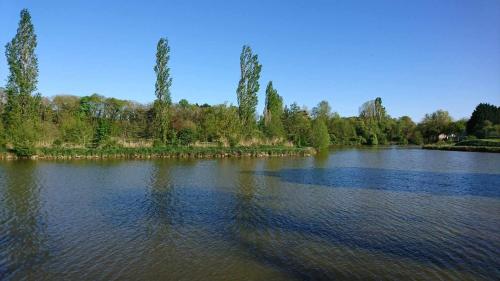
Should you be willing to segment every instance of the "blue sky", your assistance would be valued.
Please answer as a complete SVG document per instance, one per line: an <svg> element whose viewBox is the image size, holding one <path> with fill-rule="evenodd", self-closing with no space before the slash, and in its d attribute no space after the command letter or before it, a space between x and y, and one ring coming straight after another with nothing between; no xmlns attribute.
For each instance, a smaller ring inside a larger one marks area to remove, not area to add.
<svg viewBox="0 0 500 281"><path fill-rule="evenodd" d="M409 115L418 122L426 113L445 108L454 118L468 117L479 101L500 104L500 0L349 1L54 1L0 0L0 43L3 47L15 34L21 8L30 9L38 38L39 76L39 91L46 96L61 94L88 95L94 93L147 103L154 99L154 67L156 43L161 36L168 36L171 47L172 99L176 101L185 98L191 102L215 104L225 102L236 103L235 91L239 77L239 55L243 44L250 44L263 65L258 112L263 110L265 85L271 80L288 105L295 101L310 108L322 100L327 100L335 111L344 116L357 115L359 106L365 101L380 96L391 116ZM8 74L5 55L0 57L0 79L4 85Z"/></svg>

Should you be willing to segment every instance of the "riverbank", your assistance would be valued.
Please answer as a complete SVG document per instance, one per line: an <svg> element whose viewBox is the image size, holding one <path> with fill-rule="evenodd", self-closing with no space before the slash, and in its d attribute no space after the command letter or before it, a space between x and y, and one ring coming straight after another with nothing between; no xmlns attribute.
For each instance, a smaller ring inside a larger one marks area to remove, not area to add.
<svg viewBox="0 0 500 281"><path fill-rule="evenodd" d="M484 146L477 146L447 145L425 145L421 148L431 150L439 150L454 151L475 152L483 152L500 153L500 147Z"/></svg>
<svg viewBox="0 0 500 281"><path fill-rule="evenodd" d="M456 151L475 152L485 152L500 153L500 139L474 139L472 140L467 140L459 142L452 144L431 144L422 146L423 149L438 150Z"/></svg>
<svg viewBox="0 0 500 281"><path fill-rule="evenodd" d="M239 157L274 157L297 156L308 156L313 155L317 152L312 148L286 147L264 146L256 147L175 147L152 147L130 148L101 148L97 149L91 148L39 148L35 150L33 154L29 156L16 154L12 151L5 151L0 153L0 159L4 160L27 159L104 159L108 158L113 159L141 159L164 158L216 158Z"/></svg>

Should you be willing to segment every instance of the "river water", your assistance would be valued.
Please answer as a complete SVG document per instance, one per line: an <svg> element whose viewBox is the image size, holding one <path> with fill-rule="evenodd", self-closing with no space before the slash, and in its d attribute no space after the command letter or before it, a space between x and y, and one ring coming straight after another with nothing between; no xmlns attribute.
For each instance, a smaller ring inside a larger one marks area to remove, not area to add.
<svg viewBox="0 0 500 281"><path fill-rule="evenodd" d="M317 157L259 158L201 160L151 160L6 161L0 162L0 279L7 280L392 280L500 280L500 154L432 151L415 148L388 147L373 149L338 149Z"/></svg>

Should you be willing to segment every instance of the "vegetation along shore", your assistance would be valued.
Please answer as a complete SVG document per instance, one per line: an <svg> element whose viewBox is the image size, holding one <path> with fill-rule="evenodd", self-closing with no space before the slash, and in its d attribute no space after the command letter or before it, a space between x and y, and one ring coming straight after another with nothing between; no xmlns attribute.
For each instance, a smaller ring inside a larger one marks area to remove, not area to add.
<svg viewBox="0 0 500 281"><path fill-rule="evenodd" d="M21 159L103 159L107 158L114 159L144 159L167 158L213 158L256 157L271 157L294 156L309 156L316 153L316 149L304 147L303 148L295 147L271 146L245 147L198 147L176 146L165 146L163 147L150 147L128 148L121 147L107 148L40 148L33 152L9 151L0 152L0 159L8 160Z"/></svg>
<svg viewBox="0 0 500 281"><path fill-rule="evenodd" d="M470 151L470 146L452 145L458 141L500 137L500 107L483 103L477 106L470 119L454 120L445 110L439 110L427 115L418 125L408 116L390 117L379 96L360 105L358 116L342 117L333 111L328 101L321 101L311 110L296 103L286 105L272 81L268 81L265 90L265 105L262 114L257 113L258 96L262 66L257 55L248 44L243 46L240 57L240 80L235 84L237 105L225 103L215 105L192 103L184 99L174 103L171 98L171 88L173 81L169 66L171 48L167 38L160 38L156 47L156 63L153 69L156 76L155 99L150 105L105 96L95 93L85 96L61 95L46 97L37 92L38 75L37 38L30 14L25 8L20 14L19 28L12 40L5 45L5 52L10 71L5 88L0 88L0 145L2 158L116 157L125 158L158 157L270 156L287 155L310 155L314 149L321 150L333 145L428 144L438 143L438 146L423 146L429 149L448 149ZM475 150L498 151L490 146L472 146Z"/></svg>
<svg viewBox="0 0 500 281"><path fill-rule="evenodd" d="M423 146L424 149L437 150L459 151L480 152L487 152L500 153L500 139L475 139L458 142L453 144L428 144Z"/></svg>

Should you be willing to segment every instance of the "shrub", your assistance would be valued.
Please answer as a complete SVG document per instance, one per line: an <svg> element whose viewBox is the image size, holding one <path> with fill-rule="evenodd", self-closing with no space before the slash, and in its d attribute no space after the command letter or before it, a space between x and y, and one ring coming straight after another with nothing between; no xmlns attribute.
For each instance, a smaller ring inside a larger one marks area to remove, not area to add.
<svg viewBox="0 0 500 281"><path fill-rule="evenodd" d="M194 130L190 128L184 128L180 130L178 134L178 139L181 145L188 145L192 143L196 140L196 134Z"/></svg>
<svg viewBox="0 0 500 281"><path fill-rule="evenodd" d="M330 143L330 137L328 133L328 130L324 122L318 119L313 122L312 127L312 131L311 142L314 148L321 150L327 149Z"/></svg>
<svg viewBox="0 0 500 281"><path fill-rule="evenodd" d="M157 148L160 147L164 147L165 145L161 140L157 139L156 138L153 142L153 147Z"/></svg>
<svg viewBox="0 0 500 281"><path fill-rule="evenodd" d="M36 154L36 150L29 146L21 145L19 146L15 146L12 150L13 153L17 155L15 156L22 157L30 157Z"/></svg>
<svg viewBox="0 0 500 281"><path fill-rule="evenodd" d="M236 136L232 135L228 137L228 142L230 147L235 147L237 146L239 142L239 138Z"/></svg>
<svg viewBox="0 0 500 281"><path fill-rule="evenodd" d="M372 145L378 145L378 139L376 134L372 133L371 133L368 138L367 144Z"/></svg>
<svg viewBox="0 0 500 281"><path fill-rule="evenodd" d="M55 147L59 147L63 144L62 143L61 139L55 139L53 142L53 146Z"/></svg>

